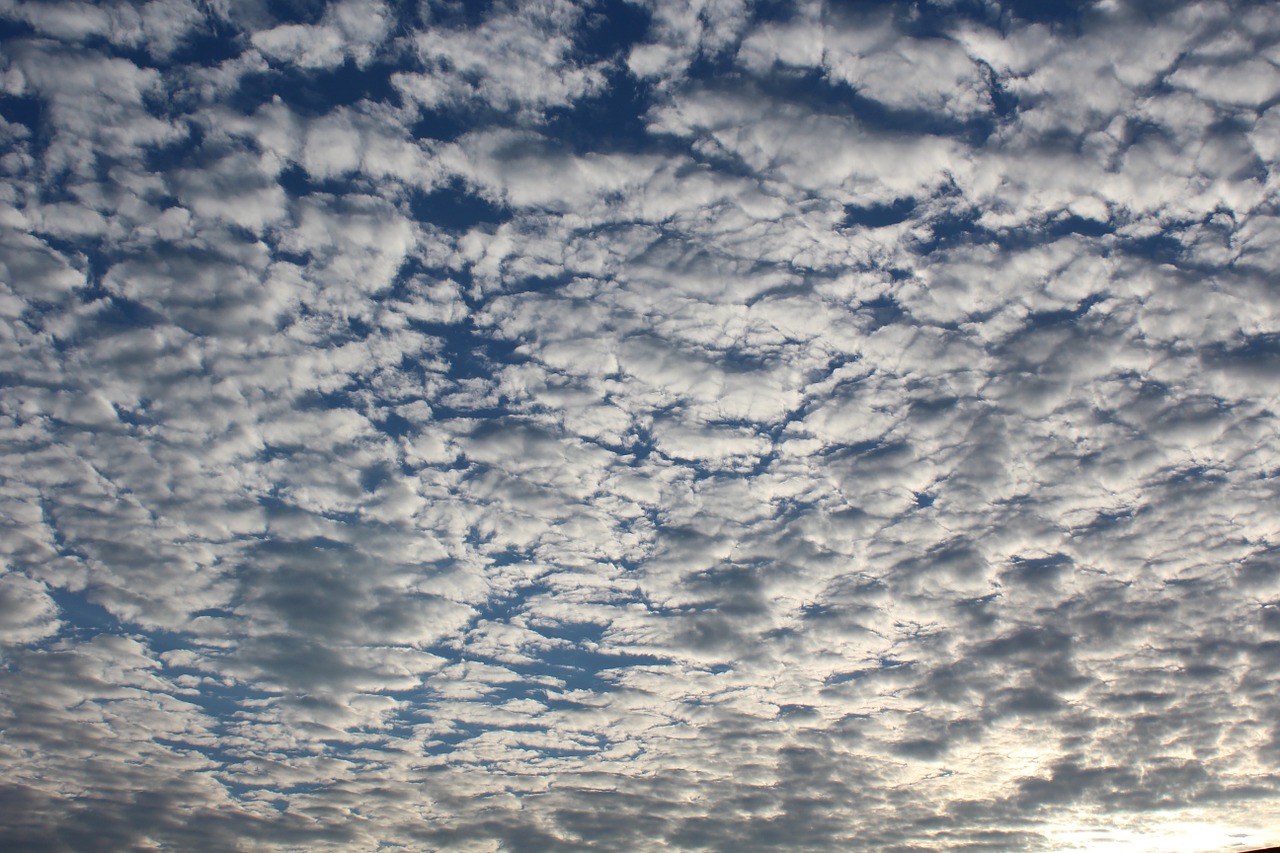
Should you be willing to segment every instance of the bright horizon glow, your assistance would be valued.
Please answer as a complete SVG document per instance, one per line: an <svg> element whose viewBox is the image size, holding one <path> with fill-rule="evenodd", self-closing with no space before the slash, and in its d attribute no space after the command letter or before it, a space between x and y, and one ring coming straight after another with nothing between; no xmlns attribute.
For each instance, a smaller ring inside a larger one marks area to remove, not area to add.
<svg viewBox="0 0 1280 853"><path fill-rule="evenodd" d="M1067 828L1046 831L1046 835L1055 843L1063 846L1051 848L1086 853L1214 853L1218 851L1250 851L1267 846L1267 839L1264 834L1245 828L1206 820L1201 822L1181 821L1166 823L1155 821L1138 831L1101 825L1093 829Z"/></svg>

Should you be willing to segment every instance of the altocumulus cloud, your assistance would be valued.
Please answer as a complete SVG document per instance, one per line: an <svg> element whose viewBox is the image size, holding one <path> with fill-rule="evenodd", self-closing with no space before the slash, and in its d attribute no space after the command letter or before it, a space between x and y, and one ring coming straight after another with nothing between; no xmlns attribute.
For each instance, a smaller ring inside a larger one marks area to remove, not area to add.
<svg viewBox="0 0 1280 853"><path fill-rule="evenodd" d="M101 2L0 0L0 330L0 846L12 851L283 850L1224 850L1280 844L1280 421L1280 11L1252 2L667 2Z"/></svg>

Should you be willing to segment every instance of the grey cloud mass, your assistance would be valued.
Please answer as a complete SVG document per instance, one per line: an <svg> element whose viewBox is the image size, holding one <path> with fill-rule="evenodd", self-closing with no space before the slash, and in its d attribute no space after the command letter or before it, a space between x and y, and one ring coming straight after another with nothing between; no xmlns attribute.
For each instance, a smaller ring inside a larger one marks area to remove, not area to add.
<svg viewBox="0 0 1280 853"><path fill-rule="evenodd" d="M0 2L0 849L19 851L377 851L1240 851L1280 844L1280 119L1280 10L1265 2L782 2L633 0L493 2Z"/></svg>

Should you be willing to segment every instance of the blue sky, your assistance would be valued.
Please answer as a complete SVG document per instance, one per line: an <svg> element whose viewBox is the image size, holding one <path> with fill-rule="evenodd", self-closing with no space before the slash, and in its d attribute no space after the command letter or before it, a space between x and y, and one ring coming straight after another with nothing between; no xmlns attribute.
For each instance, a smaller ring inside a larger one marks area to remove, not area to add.
<svg viewBox="0 0 1280 853"><path fill-rule="evenodd" d="M0 772L0 846L16 851L766 851L1239 851L1280 843L1280 531L1276 509L1280 468L1280 220L1280 15L1272 4L1239 2L562 2L0 2Z"/></svg>

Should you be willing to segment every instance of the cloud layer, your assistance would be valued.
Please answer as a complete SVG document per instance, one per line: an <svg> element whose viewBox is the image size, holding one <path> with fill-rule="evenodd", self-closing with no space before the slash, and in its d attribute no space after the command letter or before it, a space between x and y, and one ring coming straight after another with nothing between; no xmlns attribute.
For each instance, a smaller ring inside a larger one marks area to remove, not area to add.
<svg viewBox="0 0 1280 853"><path fill-rule="evenodd" d="M7 38L0 75L0 431L0 836L12 850L1131 850L1234 851L1280 843L1280 527L1280 296L1273 277L1280 260L1280 15L1267 3L836 3L339 3L150 0L147 4L0 3Z"/></svg>

